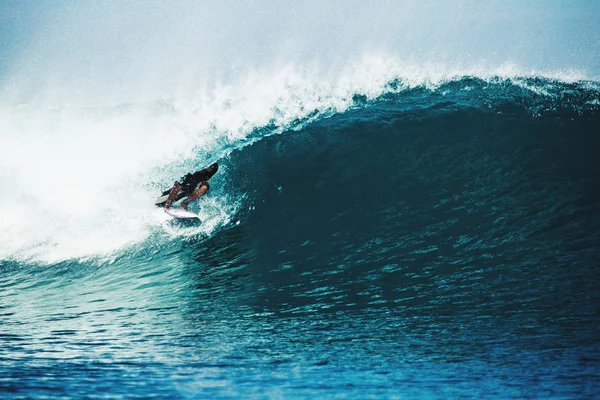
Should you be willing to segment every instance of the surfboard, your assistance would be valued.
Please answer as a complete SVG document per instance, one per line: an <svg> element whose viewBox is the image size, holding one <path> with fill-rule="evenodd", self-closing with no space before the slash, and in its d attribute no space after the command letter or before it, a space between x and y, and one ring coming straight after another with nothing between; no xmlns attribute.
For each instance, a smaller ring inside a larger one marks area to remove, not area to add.
<svg viewBox="0 0 600 400"><path fill-rule="evenodd" d="M167 201L169 194L167 190L167 194L161 196L155 200L155 205L158 206L159 206Z"/></svg>
<svg viewBox="0 0 600 400"><path fill-rule="evenodd" d="M199 216L193 212L187 211L181 208L176 208L172 207L167 210L165 210L166 213L175 218L180 219L199 219Z"/></svg>
<svg viewBox="0 0 600 400"><path fill-rule="evenodd" d="M172 203L172 207L164 211L169 215L177 219L199 219L198 215L192 212L184 210L181 206L181 203L188 197L185 196ZM160 207L164 207L164 204L168 198L168 191L165 191L163 195L155 200L155 206Z"/></svg>

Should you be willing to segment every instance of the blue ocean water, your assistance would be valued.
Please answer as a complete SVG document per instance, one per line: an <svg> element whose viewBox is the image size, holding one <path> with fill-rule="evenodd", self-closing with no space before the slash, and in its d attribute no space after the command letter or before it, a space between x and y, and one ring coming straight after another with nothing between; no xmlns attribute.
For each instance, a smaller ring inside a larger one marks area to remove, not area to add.
<svg viewBox="0 0 600 400"><path fill-rule="evenodd" d="M482 397L489 398L592 398L600 395L599 367L600 285L597 270L600 254L600 135L600 91L594 82L569 83L541 78L512 79L463 77L434 87L406 87L399 79L387 83L385 93L371 99L356 93L345 111L320 110L292 122L283 130L272 124L253 129L243 145L223 154L209 197L195 206L205 220L224 211L210 202L232 201L231 215L209 230L162 220L144 240L120 247L108 256L59 256L53 261L43 260L51 248L61 248L61 242L19 258L27 249L3 257L0 269L0 391L3 398L166 398L295 397L414 398Z"/></svg>
<svg viewBox="0 0 600 400"><path fill-rule="evenodd" d="M28 2L0 1L0 399L187 398L403 398L600 398L600 246L600 7L596 1L357 1L154 1L105 2L60 0ZM191 206L202 222L174 221L152 203L174 180L214 162L221 165L206 196Z"/></svg>

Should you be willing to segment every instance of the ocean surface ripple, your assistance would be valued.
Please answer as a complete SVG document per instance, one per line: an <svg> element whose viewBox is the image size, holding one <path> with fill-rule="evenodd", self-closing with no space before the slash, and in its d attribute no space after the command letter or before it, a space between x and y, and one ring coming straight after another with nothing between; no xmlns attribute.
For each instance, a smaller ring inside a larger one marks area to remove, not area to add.
<svg viewBox="0 0 600 400"><path fill-rule="evenodd" d="M10 254L0 261L0 398L191 398L265 397L442 398L591 398L600 396L600 313L600 279L597 271L600 260L600 91L597 83L589 81L566 82L540 77L513 79L464 77L432 85L410 85L400 79L390 81L378 97L354 93L346 110L325 108L305 111L297 120L260 125L238 142L224 141L222 151L213 151L222 167L212 186L216 194L196 206L204 220L214 222L210 230L169 222L151 223L151 233L106 255L69 257L53 261Z"/></svg>

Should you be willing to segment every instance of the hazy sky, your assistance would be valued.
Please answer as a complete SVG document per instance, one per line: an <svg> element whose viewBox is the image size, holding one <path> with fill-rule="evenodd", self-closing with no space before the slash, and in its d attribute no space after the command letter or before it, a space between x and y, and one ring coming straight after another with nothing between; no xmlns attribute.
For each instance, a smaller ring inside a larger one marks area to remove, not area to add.
<svg viewBox="0 0 600 400"><path fill-rule="evenodd" d="M214 79L227 79L234 71L267 68L280 64L335 66L342 65L367 53L391 57L418 65L434 64L453 69L481 66L492 68L505 64L515 65L522 73L564 70L574 70L589 79L600 79L600 1L593 0L425 1L280 1L165 1L135 0L126 2L53 0L32 2L3 0L0 4L0 89L20 87L30 91L50 86L70 87L74 90L128 90L144 86L167 90Z"/></svg>

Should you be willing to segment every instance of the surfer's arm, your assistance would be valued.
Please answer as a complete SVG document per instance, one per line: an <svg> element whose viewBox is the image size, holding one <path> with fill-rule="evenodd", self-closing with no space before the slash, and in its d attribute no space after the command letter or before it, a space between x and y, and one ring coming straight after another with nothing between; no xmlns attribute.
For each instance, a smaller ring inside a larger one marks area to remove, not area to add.
<svg viewBox="0 0 600 400"><path fill-rule="evenodd" d="M172 203L176 198L179 192L181 191L182 187L181 185L176 185L170 193L165 203L164 207L165 209L169 209Z"/></svg>

